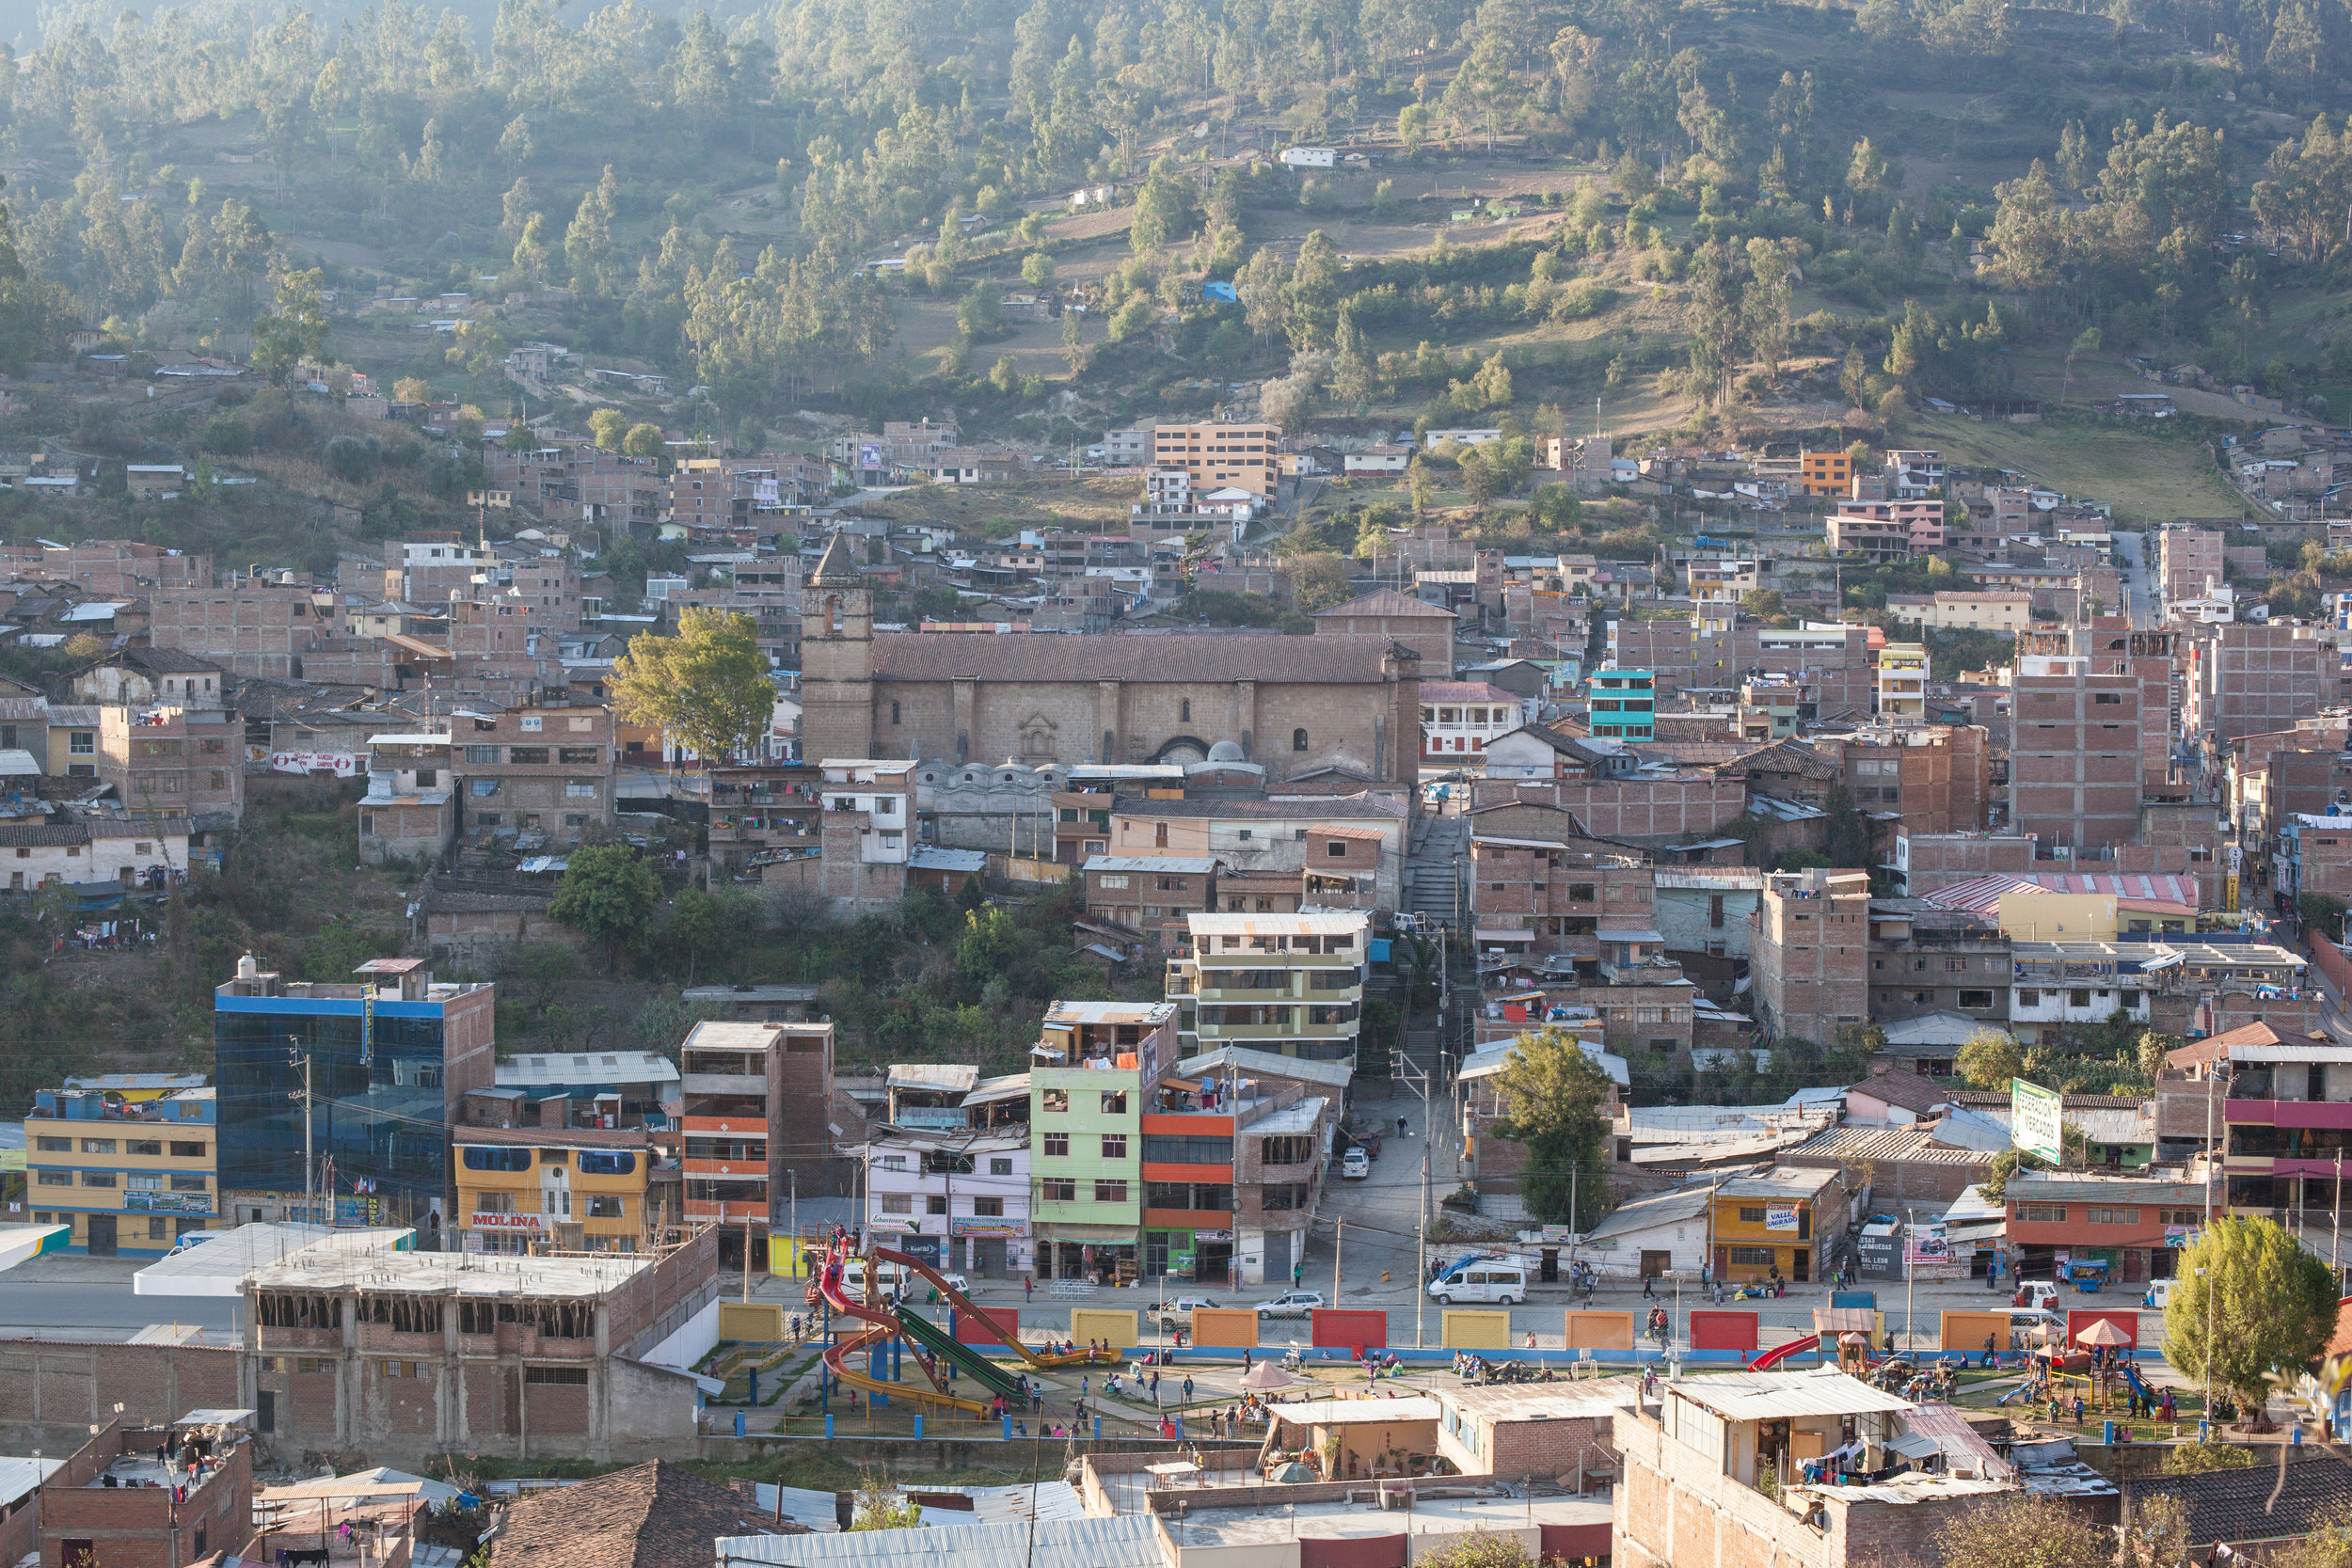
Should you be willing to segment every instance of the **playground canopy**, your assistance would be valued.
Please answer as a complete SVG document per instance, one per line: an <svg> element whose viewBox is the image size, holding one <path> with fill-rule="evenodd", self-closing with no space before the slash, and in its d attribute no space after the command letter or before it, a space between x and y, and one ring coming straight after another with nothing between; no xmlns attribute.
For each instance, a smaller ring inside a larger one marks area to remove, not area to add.
<svg viewBox="0 0 2352 1568"><path fill-rule="evenodd" d="M2080 1344L2104 1347L2118 1347L2132 1344L2132 1337L2107 1319L2102 1318L2095 1321L2074 1336L2075 1341Z"/></svg>

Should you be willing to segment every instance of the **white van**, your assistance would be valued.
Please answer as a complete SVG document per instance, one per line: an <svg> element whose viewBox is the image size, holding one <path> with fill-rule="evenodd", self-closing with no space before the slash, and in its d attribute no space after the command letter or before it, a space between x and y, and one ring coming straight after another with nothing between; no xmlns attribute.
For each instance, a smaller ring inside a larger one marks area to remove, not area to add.
<svg viewBox="0 0 2352 1568"><path fill-rule="evenodd" d="M866 1271L868 1263L865 1258L853 1258L845 1262L843 1274L843 1291L850 1300L863 1303L866 1298ZM877 1282L880 1291L885 1294L894 1291L904 1292L912 1274L901 1265L882 1261L877 1267Z"/></svg>
<svg viewBox="0 0 2352 1568"><path fill-rule="evenodd" d="M1449 1305L1456 1302L1521 1305L1527 1300L1527 1272L1524 1265L1509 1259L1480 1260L1453 1276L1439 1279L1429 1287L1429 1294L1436 1300Z"/></svg>

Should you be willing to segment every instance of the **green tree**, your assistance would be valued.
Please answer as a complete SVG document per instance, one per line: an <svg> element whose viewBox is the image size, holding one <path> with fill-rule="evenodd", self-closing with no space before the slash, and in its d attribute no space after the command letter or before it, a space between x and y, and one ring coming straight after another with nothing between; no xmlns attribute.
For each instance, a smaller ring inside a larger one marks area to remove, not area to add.
<svg viewBox="0 0 2352 1568"><path fill-rule="evenodd" d="M663 454L665 438L660 426L650 422L641 422L629 426L622 439L621 450L628 455L643 457L659 457Z"/></svg>
<svg viewBox="0 0 2352 1568"><path fill-rule="evenodd" d="M1055 277L1055 264L1051 256L1042 251L1033 251L1024 258L1020 273L1024 281L1033 286L1041 287L1050 283Z"/></svg>
<svg viewBox="0 0 2352 1568"><path fill-rule="evenodd" d="M2115 1548L2112 1535L2060 1500L2009 1495L1970 1507L1939 1528L1933 1537L1934 1549L1946 1568L2113 1568Z"/></svg>
<svg viewBox="0 0 2352 1568"><path fill-rule="evenodd" d="M1190 182L1176 171L1168 159L1156 160L1138 193L1130 230L1130 246L1137 256L1153 252L1179 236L1191 222Z"/></svg>
<svg viewBox="0 0 2352 1568"><path fill-rule="evenodd" d="M2273 1376L2293 1374L2316 1357L2335 1329L2339 1291L2328 1266L2302 1247L2294 1235L2269 1218L2219 1217L2181 1256L2174 1274L2185 1287L2173 1290L2165 1312L2164 1354L2185 1374L2230 1391L2243 1411L2260 1415Z"/></svg>
<svg viewBox="0 0 2352 1568"><path fill-rule="evenodd" d="M1526 1146L1528 1164L1521 1177L1528 1209L1543 1222L1570 1224L1581 1231L1608 1212L1609 1123L1600 1107L1613 1089L1611 1079L1570 1033L1549 1028L1518 1036L1497 1082L1512 1107L1500 1131Z"/></svg>
<svg viewBox="0 0 2352 1568"><path fill-rule="evenodd" d="M323 268L280 271L273 307L254 323L252 360L255 368L271 385L281 381L296 365L320 354L331 331L321 298L324 277Z"/></svg>
<svg viewBox="0 0 2352 1568"><path fill-rule="evenodd" d="M2307 929L2337 942L2344 940L2347 904L2344 899L2326 894L2305 893L2298 895L2296 903L2297 911Z"/></svg>
<svg viewBox="0 0 2352 1568"><path fill-rule="evenodd" d="M771 721L775 697L766 657L757 645L755 622L742 613L698 608L684 611L675 638L639 634L614 667L610 683L615 712L627 721L657 727L711 766L733 753L752 750Z"/></svg>
<svg viewBox="0 0 2352 1568"><path fill-rule="evenodd" d="M617 451L630 424L626 415L616 408L604 407L593 410L588 420L592 439L596 447L610 451Z"/></svg>
<svg viewBox="0 0 2352 1568"><path fill-rule="evenodd" d="M1970 1086L1984 1091L2006 1090L2013 1079L2023 1076L2025 1068L2023 1049L2013 1037L2003 1032L1989 1028L1977 1031L1961 1047L1957 1060L1958 1069Z"/></svg>
<svg viewBox="0 0 2352 1568"><path fill-rule="evenodd" d="M579 847L571 851L560 885L548 909L551 917L602 943L611 961L621 950L641 945L650 930L653 915L660 897L660 884L653 871L628 844L616 843Z"/></svg>
<svg viewBox="0 0 2352 1568"><path fill-rule="evenodd" d="M1433 1551L1422 1551L1415 1560L1425 1568L1527 1568L1534 1560L1518 1538L1505 1534L1476 1531L1456 1536Z"/></svg>
<svg viewBox="0 0 2352 1568"><path fill-rule="evenodd" d="M924 1528L922 1506L912 1498L901 1498L896 1490L878 1479L868 1481L859 1491L850 1528L856 1531L906 1529Z"/></svg>
<svg viewBox="0 0 2352 1568"><path fill-rule="evenodd" d="M697 888L689 888L676 895L661 933L667 944L686 957L689 986L694 983L700 960L707 955L716 959L735 948L748 924L741 895L730 891L715 895Z"/></svg>

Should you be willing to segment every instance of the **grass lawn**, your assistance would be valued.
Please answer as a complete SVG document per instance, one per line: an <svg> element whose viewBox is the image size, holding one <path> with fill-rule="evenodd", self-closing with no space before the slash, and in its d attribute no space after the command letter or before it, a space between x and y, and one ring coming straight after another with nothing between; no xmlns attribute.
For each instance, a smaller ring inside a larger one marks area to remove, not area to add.
<svg viewBox="0 0 2352 1568"><path fill-rule="evenodd" d="M1920 421L1921 444L1934 443L1951 465L2011 467L2065 493L2111 503L2118 520L2162 520L2238 515L2244 505L2218 475L2207 451L2201 445L2107 428L2063 424L2020 425L1939 415Z"/></svg>

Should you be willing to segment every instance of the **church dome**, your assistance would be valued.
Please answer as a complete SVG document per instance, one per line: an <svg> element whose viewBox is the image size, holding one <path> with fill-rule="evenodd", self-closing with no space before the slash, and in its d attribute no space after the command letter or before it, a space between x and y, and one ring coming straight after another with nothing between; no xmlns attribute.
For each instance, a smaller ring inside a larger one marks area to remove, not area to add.
<svg viewBox="0 0 2352 1568"><path fill-rule="evenodd" d="M1229 740L1216 742L1209 750L1207 760L1212 763L1228 762L1243 762L1246 755L1238 743Z"/></svg>

